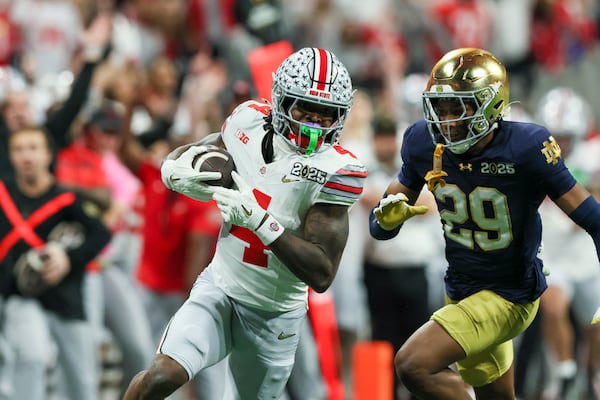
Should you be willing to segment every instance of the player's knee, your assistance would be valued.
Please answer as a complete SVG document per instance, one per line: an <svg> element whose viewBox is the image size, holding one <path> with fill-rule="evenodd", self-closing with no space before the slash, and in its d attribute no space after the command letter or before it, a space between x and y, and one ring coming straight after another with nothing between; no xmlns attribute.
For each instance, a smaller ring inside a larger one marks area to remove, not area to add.
<svg viewBox="0 0 600 400"><path fill-rule="evenodd" d="M395 371L397 375L406 387L410 389L416 386L425 379L426 375L425 371L419 365L415 358L411 356L410 351L402 347L396 354L394 360Z"/></svg>

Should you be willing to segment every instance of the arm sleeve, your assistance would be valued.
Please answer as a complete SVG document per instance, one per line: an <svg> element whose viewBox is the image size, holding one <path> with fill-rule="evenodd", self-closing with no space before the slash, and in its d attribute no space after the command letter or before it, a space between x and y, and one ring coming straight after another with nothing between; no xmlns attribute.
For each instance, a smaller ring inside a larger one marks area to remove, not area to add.
<svg viewBox="0 0 600 400"><path fill-rule="evenodd" d="M64 148L69 144L69 130L73 122L79 113L87 98L92 77L97 63L93 62L89 62L84 64L71 89L70 95L59 110L49 117L45 125L53 140L57 150Z"/></svg>
<svg viewBox="0 0 600 400"><path fill-rule="evenodd" d="M386 230L381 227L377 221L374 213L372 209L369 215L369 228L371 236L375 239L380 240L387 240L395 237L399 232L402 225L399 226L392 230Z"/></svg>
<svg viewBox="0 0 600 400"><path fill-rule="evenodd" d="M573 221L588 232L592 238L594 242L599 260L600 260L600 205L591 194L587 199L582 202L569 216Z"/></svg>

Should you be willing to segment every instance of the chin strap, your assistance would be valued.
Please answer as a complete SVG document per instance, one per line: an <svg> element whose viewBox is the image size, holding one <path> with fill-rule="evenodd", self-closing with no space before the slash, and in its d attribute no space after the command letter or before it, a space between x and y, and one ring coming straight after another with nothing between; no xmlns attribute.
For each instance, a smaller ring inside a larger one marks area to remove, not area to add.
<svg viewBox="0 0 600 400"><path fill-rule="evenodd" d="M428 190L433 191L438 184L439 184L443 187L446 183L443 177L448 176L448 174L442 170L442 157L445 145L438 143L434 151L433 156L433 169L427 172L425 179L427 183Z"/></svg>

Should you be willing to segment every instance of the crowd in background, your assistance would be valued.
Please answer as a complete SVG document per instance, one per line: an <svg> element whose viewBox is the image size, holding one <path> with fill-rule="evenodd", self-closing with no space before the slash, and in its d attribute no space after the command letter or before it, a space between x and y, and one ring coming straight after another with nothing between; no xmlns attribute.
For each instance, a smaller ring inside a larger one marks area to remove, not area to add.
<svg viewBox="0 0 600 400"><path fill-rule="evenodd" d="M343 359L339 369L346 387L346 400L352 399L352 346L360 340L389 340L395 347L443 301L443 248L441 226L435 212L410 222L396 240L381 244L365 236L368 213L399 166L399 152L404 128L421 116L421 94L432 64L450 48L475 47L491 50L506 66L510 77L512 109L507 118L543 123L555 135L569 138L567 164L590 190L600 191L600 148L595 117L600 111L600 93L595 85L600 67L599 31L600 3L590 0L308 0L0 0L0 133L3 144L0 176L8 180L12 172L5 143L10 131L29 126L42 126L52 134L55 159L52 169L59 181L94 202L113 235L110 243L92 266L88 264L84 288L86 315L95 328L95 340L101 360L113 345L120 353L118 385L125 386L134 373L147 366L169 316L181 305L197 275L209 261L220 225L220 214L212 203L199 203L168 191L160 181L159 162L174 147L220 130L224 118L239 102L258 96L246 58L250 50L285 39L296 49L306 46L328 48L348 67L356 90L353 108L340 141L366 163L371 174L360 203L352 209L349 241L332 292ZM517 390L522 399L558 399L580 391L599 399L600 383L600 336L570 311L577 298L572 291L563 291L541 314L541 322L530 329L536 336L521 340L517 368ZM563 248L573 259L555 252L562 240L559 235L547 265L570 272L586 262L586 273L572 278L576 282L589 281L600 272L597 259L575 259L579 244ZM555 329L544 327L544 319L566 323L559 339ZM565 220L553 229L571 238L570 225ZM0 375L0 400L9 385ZM7 357L0 339L0 370ZM428 192L419 200L431 204ZM557 278L557 288L570 278ZM396 399L407 398L400 387Z"/></svg>

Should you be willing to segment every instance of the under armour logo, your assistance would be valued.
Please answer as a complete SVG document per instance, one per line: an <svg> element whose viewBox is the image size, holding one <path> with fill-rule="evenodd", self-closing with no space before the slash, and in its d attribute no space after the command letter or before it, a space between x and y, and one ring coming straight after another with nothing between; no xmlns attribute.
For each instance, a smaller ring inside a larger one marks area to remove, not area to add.
<svg viewBox="0 0 600 400"><path fill-rule="evenodd" d="M465 172L466 171L471 172L473 171L473 167L471 163L461 163L463 162L459 163L459 168L461 172Z"/></svg>

